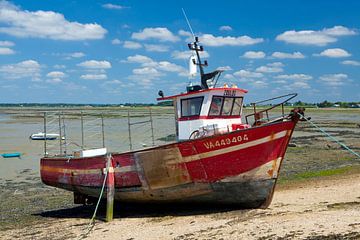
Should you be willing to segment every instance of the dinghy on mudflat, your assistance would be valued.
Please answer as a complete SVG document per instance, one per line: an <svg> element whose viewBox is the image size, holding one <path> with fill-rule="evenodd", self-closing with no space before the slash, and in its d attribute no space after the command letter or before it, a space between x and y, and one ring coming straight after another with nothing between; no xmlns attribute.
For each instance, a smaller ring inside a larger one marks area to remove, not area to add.
<svg viewBox="0 0 360 240"><path fill-rule="evenodd" d="M4 158L8 158L19 157L21 156L21 153L17 152L13 152L15 153L5 153L0 155Z"/></svg>

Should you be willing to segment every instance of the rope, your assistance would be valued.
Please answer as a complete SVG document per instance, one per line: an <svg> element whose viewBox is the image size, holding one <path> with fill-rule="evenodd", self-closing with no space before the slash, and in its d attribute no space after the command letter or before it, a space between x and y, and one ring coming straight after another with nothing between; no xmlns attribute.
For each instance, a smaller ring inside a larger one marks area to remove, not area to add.
<svg viewBox="0 0 360 240"><path fill-rule="evenodd" d="M78 240L86 238L91 231L95 225L94 222L96 215L101 199L101 197L103 194L106 183L107 176L109 171L109 167L107 163L106 171L105 174L101 191L95 208L92 218L90 220L89 225L88 225L85 233L79 236ZM111 156L111 155L107 157L113 158Z"/></svg>
<svg viewBox="0 0 360 240"><path fill-rule="evenodd" d="M334 143L335 142L341 146L346 150L350 152L352 154L356 156L360 159L360 154L355 152L343 143L342 143L334 137L332 136L324 130L316 125L316 124L311 121L305 117L301 113L297 113L297 114L308 122L314 127L316 128L321 132L331 139Z"/></svg>

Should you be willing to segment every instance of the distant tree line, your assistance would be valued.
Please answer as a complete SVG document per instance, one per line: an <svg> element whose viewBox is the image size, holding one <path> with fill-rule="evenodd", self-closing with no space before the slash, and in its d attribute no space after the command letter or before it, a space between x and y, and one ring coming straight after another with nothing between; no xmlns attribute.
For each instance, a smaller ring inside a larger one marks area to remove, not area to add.
<svg viewBox="0 0 360 240"><path fill-rule="evenodd" d="M164 101L156 104L152 103L148 104L146 103L134 103L112 104L83 104L61 103L0 103L0 107L138 107L161 106L173 106L173 101ZM337 107L342 108L360 108L360 102L331 102L326 100L319 103L308 103L300 101L292 103L285 103L285 106L312 107L325 108Z"/></svg>
<svg viewBox="0 0 360 240"><path fill-rule="evenodd" d="M360 108L360 102L332 102L325 100L325 101L318 103L307 103L300 101L298 101L289 105L296 106L310 107L329 108L333 107L346 108Z"/></svg>

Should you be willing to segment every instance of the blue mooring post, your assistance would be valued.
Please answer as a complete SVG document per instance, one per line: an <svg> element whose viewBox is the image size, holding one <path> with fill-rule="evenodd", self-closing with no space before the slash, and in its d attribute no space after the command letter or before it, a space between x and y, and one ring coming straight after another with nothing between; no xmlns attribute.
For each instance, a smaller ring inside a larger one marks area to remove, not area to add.
<svg viewBox="0 0 360 240"><path fill-rule="evenodd" d="M107 158L107 172L108 170L107 177L107 182L106 180L107 186L107 202L106 217L106 221L109 222L113 220L113 216L114 196L115 191L114 184L115 186L114 177L114 169L112 163L112 159L111 155L108 155Z"/></svg>

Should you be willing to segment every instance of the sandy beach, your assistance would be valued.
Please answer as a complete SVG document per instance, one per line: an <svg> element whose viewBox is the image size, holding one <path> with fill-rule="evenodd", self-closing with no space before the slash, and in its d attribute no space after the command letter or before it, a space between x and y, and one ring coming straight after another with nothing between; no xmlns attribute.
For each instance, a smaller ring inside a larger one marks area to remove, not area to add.
<svg viewBox="0 0 360 240"><path fill-rule="evenodd" d="M309 180L291 184L282 185L277 189L272 203L268 209L236 210L218 208L200 207L168 206L161 211L158 207L144 206L138 209L128 209L119 205L113 222L107 223L101 220L105 216L103 207L99 213L100 220L97 220L93 229L86 237L86 239L202 239L360 239L360 172L333 177L327 177L315 180ZM84 217L79 211L81 209L73 209L73 215L61 211L48 213L46 223L35 224L20 229L1 231L2 239L71 239L79 237L85 233L89 219Z"/></svg>

